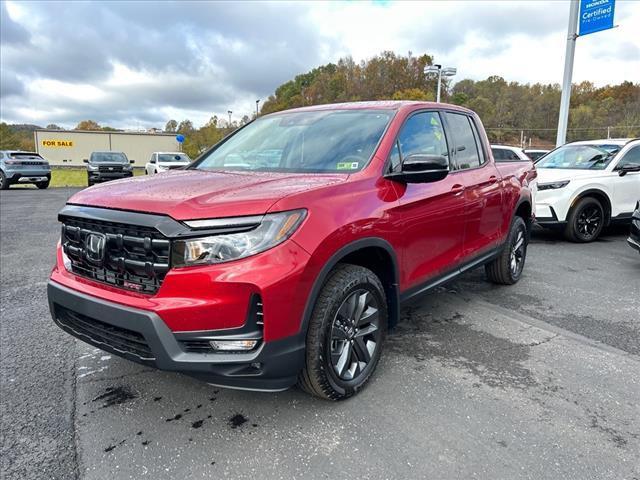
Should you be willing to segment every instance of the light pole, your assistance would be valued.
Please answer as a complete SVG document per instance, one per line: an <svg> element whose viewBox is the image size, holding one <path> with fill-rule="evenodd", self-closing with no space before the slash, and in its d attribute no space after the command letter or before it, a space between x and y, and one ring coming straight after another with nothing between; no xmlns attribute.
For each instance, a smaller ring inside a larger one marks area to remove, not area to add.
<svg viewBox="0 0 640 480"><path fill-rule="evenodd" d="M442 76L448 77L452 77L457 73L457 69L453 67L443 67L439 64L436 64L425 67L424 72L425 75L432 73L437 73L438 77L436 102L440 104L441 92L441 82Z"/></svg>
<svg viewBox="0 0 640 480"><path fill-rule="evenodd" d="M571 90L572 74L577 34L577 25L578 21L579 5L577 0L570 2L570 9L566 48L565 55L565 61L561 94L561 99L556 143L556 147L563 145L566 141Z"/></svg>
<svg viewBox="0 0 640 480"><path fill-rule="evenodd" d="M230 128L231 126L231 116L233 112L230 110L228 110L229 121L228 122Z"/></svg>
<svg viewBox="0 0 640 480"><path fill-rule="evenodd" d="M256 118L258 117L259 113L259 107L260 99L257 99L256 102Z"/></svg>

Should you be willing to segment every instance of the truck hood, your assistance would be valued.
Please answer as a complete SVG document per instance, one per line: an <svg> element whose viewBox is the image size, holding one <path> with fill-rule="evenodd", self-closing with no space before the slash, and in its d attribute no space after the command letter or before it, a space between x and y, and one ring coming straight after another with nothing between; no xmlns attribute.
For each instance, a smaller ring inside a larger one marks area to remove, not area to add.
<svg viewBox="0 0 640 480"><path fill-rule="evenodd" d="M275 202L289 195L306 191L345 181L349 175L272 173L260 172L215 172L188 170L184 171L178 170L166 175L142 176L109 182L91 187L77 193L70 198L68 203L72 204L169 215L176 220L184 220L265 214Z"/></svg>

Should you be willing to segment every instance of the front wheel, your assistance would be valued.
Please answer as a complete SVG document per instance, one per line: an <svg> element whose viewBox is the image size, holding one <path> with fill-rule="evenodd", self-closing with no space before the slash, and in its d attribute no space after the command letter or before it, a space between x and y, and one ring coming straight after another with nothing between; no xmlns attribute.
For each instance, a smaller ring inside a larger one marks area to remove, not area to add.
<svg viewBox="0 0 640 480"><path fill-rule="evenodd" d="M331 400L341 400L356 394L367 382L374 371L380 358L383 344L386 334L388 319L387 303L383 287L379 279L372 271L360 266L340 263L332 272L316 301L312 314L307 334L305 365L299 379L299 384L306 392L321 398Z"/></svg>
<svg viewBox="0 0 640 480"><path fill-rule="evenodd" d="M596 198L588 197L582 199L571 209L565 231L565 237L572 242L585 243L595 240L600 234L603 228L605 216L603 208L600 202Z"/></svg>
<svg viewBox="0 0 640 480"><path fill-rule="evenodd" d="M507 240L499 256L489 263L485 265L485 271L488 279L493 283L507 285L515 284L521 277L525 262L528 242L528 235L526 223L521 217L517 216L513 220Z"/></svg>

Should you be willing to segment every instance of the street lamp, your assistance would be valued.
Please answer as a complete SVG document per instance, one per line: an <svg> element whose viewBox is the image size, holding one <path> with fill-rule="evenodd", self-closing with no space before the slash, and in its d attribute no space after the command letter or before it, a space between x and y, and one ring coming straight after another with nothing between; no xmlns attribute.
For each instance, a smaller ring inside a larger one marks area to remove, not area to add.
<svg viewBox="0 0 640 480"><path fill-rule="evenodd" d="M256 118L258 117L259 113L259 105L260 99L257 99L256 102Z"/></svg>
<svg viewBox="0 0 640 480"><path fill-rule="evenodd" d="M433 73L438 75L437 92L437 97L436 99L437 103L440 103L441 93L441 82L442 76L449 77L456 75L457 69L453 67L443 67L439 64L436 64L425 67L424 72L425 75Z"/></svg>
<svg viewBox="0 0 640 480"><path fill-rule="evenodd" d="M233 112L231 110L227 110L229 111L227 112L229 117L229 127L231 127L231 116Z"/></svg>

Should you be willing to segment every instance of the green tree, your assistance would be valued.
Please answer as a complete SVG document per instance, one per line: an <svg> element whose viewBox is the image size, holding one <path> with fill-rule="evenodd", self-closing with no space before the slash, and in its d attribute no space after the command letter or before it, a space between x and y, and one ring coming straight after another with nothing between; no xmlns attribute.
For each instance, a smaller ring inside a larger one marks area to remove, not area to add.
<svg viewBox="0 0 640 480"><path fill-rule="evenodd" d="M164 130L167 132L176 132L178 125L177 121L173 119L170 119L166 124Z"/></svg>

